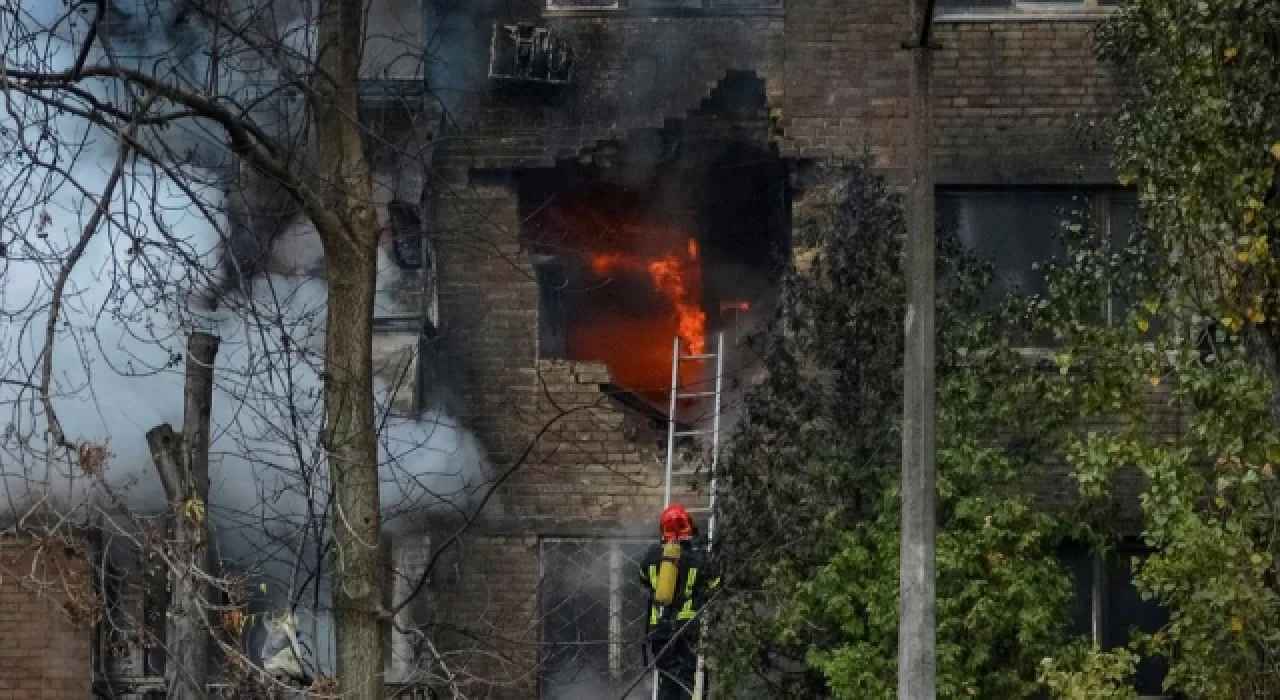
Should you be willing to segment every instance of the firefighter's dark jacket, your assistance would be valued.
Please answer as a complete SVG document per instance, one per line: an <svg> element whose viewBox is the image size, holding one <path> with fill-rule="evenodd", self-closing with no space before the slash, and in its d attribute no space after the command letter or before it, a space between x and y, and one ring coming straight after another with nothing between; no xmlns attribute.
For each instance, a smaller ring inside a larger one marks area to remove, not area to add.
<svg viewBox="0 0 1280 700"><path fill-rule="evenodd" d="M719 576L704 547L690 541L682 543L680 566L674 598L671 605L664 608L653 599L658 585L659 570L662 559L663 549L661 544L652 545L647 551L639 567L640 578L650 593L650 613L647 625L651 631L661 623L675 622L677 627L689 620L693 619L720 582Z"/></svg>

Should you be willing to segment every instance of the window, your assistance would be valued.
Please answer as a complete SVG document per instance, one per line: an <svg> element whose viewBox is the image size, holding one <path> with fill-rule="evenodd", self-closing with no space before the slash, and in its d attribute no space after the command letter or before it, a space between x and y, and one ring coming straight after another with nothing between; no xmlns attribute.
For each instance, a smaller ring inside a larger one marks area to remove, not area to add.
<svg viewBox="0 0 1280 700"><path fill-rule="evenodd" d="M1119 0L937 0L937 13L939 17L962 17L967 14L989 15L996 14L1024 15L1028 14L1039 15L1059 13L1066 15L1093 12L1101 12L1119 5Z"/></svg>
<svg viewBox="0 0 1280 700"><path fill-rule="evenodd" d="M390 408L396 416L416 417L425 409L426 391L436 370L433 348L438 337L439 307L435 253L431 241L425 234L417 206L393 199L387 206L388 231L383 240L379 256L374 325L374 374L385 383L390 395Z"/></svg>
<svg viewBox="0 0 1280 700"><path fill-rule="evenodd" d="M542 620L542 648L540 657L543 697L548 699L597 697L617 698L645 672L642 644L647 615L648 595L636 572L650 542L641 540L543 539L540 552L540 600ZM649 698L652 692L647 680L640 680L627 698Z"/></svg>
<svg viewBox="0 0 1280 700"><path fill-rule="evenodd" d="M986 188L982 189L940 189L937 195L937 220L942 229L956 234L968 250L993 265L993 278L984 299L987 309L996 309L1009 294L1044 294L1047 290L1043 265L1061 258L1067 251L1063 234L1068 226L1102 227L1098 231L1110 241L1113 251L1120 251L1130 242L1138 209L1135 195L1121 190L1073 188ZM1133 301L1118 293L1107 301L1104 309L1099 310L1111 324L1123 323Z"/></svg>
<svg viewBox="0 0 1280 700"><path fill-rule="evenodd" d="M1074 591L1071 635L1088 637L1105 650L1124 647L1131 642L1133 628L1150 635L1169 623L1168 613L1155 601L1143 600L1133 582L1134 570L1133 561L1147 558L1152 552L1140 543L1130 541L1122 544L1104 558L1095 554L1083 543L1067 543L1059 552L1059 559L1071 577ZM1163 697L1162 683L1167 673L1166 660L1156 657L1143 657L1136 668L1135 687L1141 697Z"/></svg>
<svg viewBox="0 0 1280 700"><path fill-rule="evenodd" d="M545 0L547 10L553 12L601 11L648 14L675 13L720 13L731 14L781 10L784 0Z"/></svg>

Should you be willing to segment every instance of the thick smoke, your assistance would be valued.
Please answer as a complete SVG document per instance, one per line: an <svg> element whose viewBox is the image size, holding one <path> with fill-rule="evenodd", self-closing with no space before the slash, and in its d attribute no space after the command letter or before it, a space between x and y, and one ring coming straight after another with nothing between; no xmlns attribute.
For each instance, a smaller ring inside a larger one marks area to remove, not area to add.
<svg viewBox="0 0 1280 700"><path fill-rule="evenodd" d="M109 200L102 200L118 158L117 135L73 115L12 93L0 118L0 182L0 411L0 520L7 525L31 512L71 514L80 523L95 512L107 514L109 526L125 538L136 535L135 522L164 512L166 502L143 435L159 423L182 425L185 339L190 330L203 329L221 336L212 419L210 518L218 553L231 567L270 579L271 606L278 610L320 567L329 487L320 438L323 415L321 370L326 297L323 281L300 274L275 274L254 279L250 293L208 312L203 300L224 282L218 276L227 229L223 186L217 171L189 164L217 162L222 148L214 133L195 129L140 133L144 143L161 144L167 153L211 152L183 163L130 156ZM379 441L382 506L392 532L421 527L421 517L467 509L487 484L483 455L474 438L438 409L413 419L390 414L392 383L380 379L376 391L382 422ZM62 3L27 0L16 10L6 10L2 39L9 65L55 71L69 68L88 19L66 20ZM70 442L107 445L109 456L99 478L45 442L51 427L39 394L53 290L96 207L106 213L67 278L53 338L51 404ZM189 42L180 62L183 73L198 77L205 64L189 27L173 36L160 29L147 33L141 54L173 55L175 36ZM305 221L298 221L286 241L295 264L283 272L303 273L314 269L317 247ZM121 104L122 86L103 82L87 86L99 100ZM329 639L327 616L319 613L313 636ZM311 583L323 609L329 592ZM96 50L89 61L107 60Z"/></svg>

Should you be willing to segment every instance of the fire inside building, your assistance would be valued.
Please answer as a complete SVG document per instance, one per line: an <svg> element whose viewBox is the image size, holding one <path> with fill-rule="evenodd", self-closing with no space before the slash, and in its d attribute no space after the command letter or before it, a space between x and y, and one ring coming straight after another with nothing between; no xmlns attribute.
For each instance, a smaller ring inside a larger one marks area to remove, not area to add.
<svg viewBox="0 0 1280 700"><path fill-rule="evenodd" d="M902 184L906 171L909 19L904 1L889 0L371 0L371 29L361 115L384 140L427 145L430 169L410 172L374 157L388 230L386 293L396 309L381 316L376 346L383 371L413 377L395 405L408 414L442 402L474 434L501 480L491 505L478 515L434 515L414 534L390 543L393 569L434 564L418 598L403 620L432 643L396 647L431 673L394 679L415 694L443 671L473 698L591 698L650 697L641 650L647 595L633 573L663 506L666 441L670 422L692 435L676 441L680 470L670 498L693 509L708 504L706 429L713 414L714 362L688 362L674 369L682 400L672 401L673 343L692 356L717 354L723 339L723 430L730 429L736 398L751 385L755 357L743 340L772 314L783 269L806 256L801 223L813 214L815 174L823 163L860 161L865 155L891 183ZM939 219L997 265L996 291L1041 285L1034 263L1053 257L1060 243L1036 236L1066 203L1087 202L1122 237L1135 203L1117 182L1099 131L1123 97L1118 79L1095 58L1089 33L1114 0L939 0L934 28L934 120ZM161 671L153 654L108 643L49 609L57 587L38 592L5 571L33 566L23 539L0 540L0 700L29 698L144 697ZM1084 553L1067 556L1078 581L1077 624L1107 645L1123 642L1131 627L1159 620L1129 586L1123 557L1099 561ZM147 602L120 595L113 604L147 618ZM1160 669L1143 669L1140 691L1157 694ZM418 61L389 59L405 44L421 47ZM1046 498L1068 498L1069 488L1050 479ZM59 571L85 572L73 559Z"/></svg>

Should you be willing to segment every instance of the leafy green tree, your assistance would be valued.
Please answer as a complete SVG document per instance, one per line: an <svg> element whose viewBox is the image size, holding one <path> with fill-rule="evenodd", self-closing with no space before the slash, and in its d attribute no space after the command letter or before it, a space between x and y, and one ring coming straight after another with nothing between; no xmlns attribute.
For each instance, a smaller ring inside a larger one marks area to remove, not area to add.
<svg viewBox="0 0 1280 700"><path fill-rule="evenodd" d="M1063 232L1071 254L1047 269L1047 294L1011 300L1000 315L983 316L975 304L984 274L944 237L940 256L938 633L940 697L1127 698L1137 652L1167 659L1166 691L1195 700L1280 698L1276 464L1280 464L1280 264L1278 258L1280 127L1280 5L1272 0L1130 0L1102 25L1099 45L1133 89L1115 128L1122 183L1137 185L1144 213L1132 241L1116 251L1086 216L1067 212ZM754 696L876 698L893 696L897 597L897 466L901 339L897 326L903 293L896 238L903 230L897 203L865 169L847 170L824 204L803 218L798 237L817 252L808 268L791 272L766 358L768 377L751 398L726 463L734 483L725 510L726 602L712 610L713 660L723 683L755 674ZM1105 549L1120 501L1115 477L1128 469L1141 475L1141 522L1153 555L1134 568L1138 590L1168 610L1169 624L1122 649L1102 650L1085 641L1067 644L1063 622L1069 588L1051 552L1068 527ZM1054 519L1029 498L1028 480L1055 455L1065 458L1082 501L1080 510ZM1052 340L1052 366L1038 366L1012 350L1016 339ZM1127 301L1118 324L1097 312L1109 301Z"/></svg>
<svg viewBox="0 0 1280 700"><path fill-rule="evenodd" d="M730 479L720 552L725 568L727 597L709 611L714 673L731 693L736 682L754 684L745 694L754 697L892 698L895 694L898 597L898 541L903 283L900 256L903 221L898 200L867 169L856 167L829 173L823 184L807 193L796 231L805 264L790 271L765 355L766 379L753 391L725 462ZM1064 644L1071 583L1053 555L1065 526L1035 507L1021 486L1043 454L1060 444L1076 414L1073 398L1055 389L1061 378L1024 361L1006 341L1014 329L979 311L979 294L990 273L944 235L940 247L938 629L940 697L1026 697L1037 690L1039 662Z"/></svg>
<svg viewBox="0 0 1280 700"><path fill-rule="evenodd" d="M1080 434L1067 453L1085 494L1103 500L1112 476L1123 468L1137 468L1145 479L1141 498L1145 539L1156 553L1135 571L1138 589L1170 611L1166 628L1140 637L1134 648L1169 659L1166 689L1189 698L1280 698L1277 658L1280 624L1276 569L1277 492L1273 466L1280 457L1279 350L1276 229L1280 216L1276 171L1280 161L1280 4L1263 0L1131 0L1104 23L1099 34L1101 53L1120 69L1133 91L1117 122L1116 137L1122 183L1136 185L1142 200L1147 254L1158 253L1160 273L1148 280L1124 332L1077 334L1067 344L1115 369L1099 387L1134 418L1143 415L1144 382L1170 388L1166 403L1182 420L1180 435L1164 439L1138 422ZM1078 697L1090 674L1057 675L1054 692L1064 697ZM1168 329L1143 346L1133 332L1156 326ZM1062 279L1088 277L1092 269L1060 269Z"/></svg>

